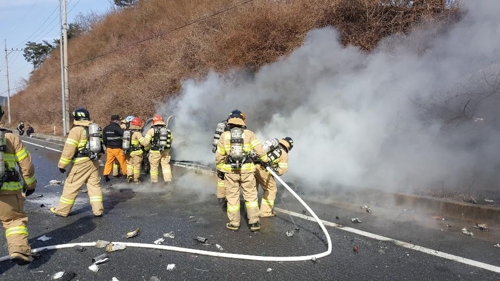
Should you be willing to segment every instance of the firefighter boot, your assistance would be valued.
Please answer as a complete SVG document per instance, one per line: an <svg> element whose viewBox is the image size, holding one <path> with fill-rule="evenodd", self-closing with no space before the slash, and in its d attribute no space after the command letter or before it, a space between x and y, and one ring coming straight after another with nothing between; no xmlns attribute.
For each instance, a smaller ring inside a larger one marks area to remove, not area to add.
<svg viewBox="0 0 500 281"><path fill-rule="evenodd" d="M130 183L133 181L133 176L128 176L127 178L127 182Z"/></svg>
<svg viewBox="0 0 500 281"><path fill-rule="evenodd" d="M260 224L259 222L255 222L257 223L250 224L250 230L253 232L259 231L261 228Z"/></svg>
<svg viewBox="0 0 500 281"><path fill-rule="evenodd" d="M230 223L227 223L226 226L226 228L230 230L237 231L239 230L239 226L235 226Z"/></svg>
<svg viewBox="0 0 500 281"><path fill-rule="evenodd" d="M31 261L31 257L23 254L21 253L15 252L11 254L10 255L10 260L18 264L19 265L26 265L30 263Z"/></svg>

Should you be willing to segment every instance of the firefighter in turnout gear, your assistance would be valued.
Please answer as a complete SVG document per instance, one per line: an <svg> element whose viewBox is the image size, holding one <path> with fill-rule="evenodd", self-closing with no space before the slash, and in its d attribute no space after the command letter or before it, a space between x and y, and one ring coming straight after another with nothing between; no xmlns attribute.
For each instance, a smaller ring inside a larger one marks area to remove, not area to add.
<svg viewBox="0 0 500 281"><path fill-rule="evenodd" d="M0 168L1 175L0 186L0 219L5 229L5 235L7 242L10 259L20 265L24 265L31 262L31 249L28 243L28 234L27 223L28 219L23 209L25 197L30 195L35 191L36 185L35 173L30 154L18 136L5 129L0 129L0 133L2 141L0 152L0 158L3 168ZM2 107L0 107L0 120L4 113ZM19 173L16 169L17 165L19 168ZM23 193L23 188L25 191L25 196Z"/></svg>
<svg viewBox="0 0 500 281"><path fill-rule="evenodd" d="M290 137L286 137L278 141L278 139L273 139L266 141L263 145L263 149L267 154L270 164L270 166L280 177L288 171L288 154L293 147L293 141ZM262 196L259 214L260 217L272 217L276 215L273 210L277 192L277 185L274 178L259 161L257 161L256 170L256 179L258 184L263 188L264 192Z"/></svg>
<svg viewBox="0 0 500 281"><path fill-rule="evenodd" d="M232 111L227 119L222 121L218 123L214 134L213 141L212 146L213 144L212 152L215 153L217 149L217 147L220 137L223 132L228 131L228 126L227 120L234 117L243 119L243 121L246 121L246 116L239 110L237 109ZM217 187L216 194L219 203L225 203L226 201L225 195L224 174L221 170L223 163L216 165L217 171Z"/></svg>
<svg viewBox="0 0 500 281"><path fill-rule="evenodd" d="M228 120L229 131L224 132L219 139L216 155L216 165L222 164L221 169L225 174L225 182L227 205L227 214L230 222L226 224L226 228L236 231L240 226L240 185L243 190L243 195L247 212L248 221L251 231L256 231L260 230L258 196L256 187L255 170L255 166L250 157L250 153L252 149L263 163L267 163L268 159L266 154L263 150L262 145L253 132L247 129L245 123L242 118L233 117Z"/></svg>
<svg viewBox="0 0 500 281"><path fill-rule="evenodd" d="M120 128L125 131L129 129L130 123L134 116L127 116L126 118L121 120L120 123ZM120 167L119 162L116 158L113 163L112 172L113 177L118 177L121 175L120 171ZM128 162L127 164L127 173L128 171Z"/></svg>
<svg viewBox="0 0 500 281"><path fill-rule="evenodd" d="M72 163L65 181L62 194L56 208L50 208L50 211L56 215L66 217L70 213L80 189L86 183L91 206L94 216L100 217L103 213L103 198L100 185L99 166L99 159L103 152L98 125L90 121L89 112L84 108L77 108L72 114L74 121L74 125L69 132L58 165L60 172L65 173L68 166Z"/></svg>
<svg viewBox="0 0 500 281"><path fill-rule="evenodd" d="M117 115L112 115L110 124L103 128L103 141L106 148L106 161L103 173L105 180L109 182L109 174L111 173L114 161L117 160L122 171L122 175L127 175L127 169L125 155L122 149L122 144L123 128L122 130L119 124L120 122L120 117Z"/></svg>
<svg viewBox="0 0 500 281"><path fill-rule="evenodd" d="M158 183L159 165L161 165L163 177L164 181L168 183L172 181L172 177L171 168L169 163L171 158L170 155L170 151L173 138L171 131L167 128L165 123L160 115L156 114L153 118L153 126L148 131L145 136L145 144L150 147L149 157L150 167L150 179L152 183Z"/></svg>
<svg viewBox="0 0 500 281"><path fill-rule="evenodd" d="M147 145L146 139L142 135L140 131L142 127L143 123L141 119L135 116L130 123L129 130L124 131L123 143L122 147L126 154L127 164L127 181L129 182L140 183L139 177L140 177L142 161L143 159L143 146Z"/></svg>

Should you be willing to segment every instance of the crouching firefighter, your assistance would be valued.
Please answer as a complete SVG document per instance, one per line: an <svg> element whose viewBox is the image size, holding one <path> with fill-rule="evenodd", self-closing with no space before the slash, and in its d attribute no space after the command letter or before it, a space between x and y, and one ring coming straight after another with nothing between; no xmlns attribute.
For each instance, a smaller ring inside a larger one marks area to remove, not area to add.
<svg viewBox="0 0 500 281"><path fill-rule="evenodd" d="M141 166L143 159L143 148L147 143L145 139L142 135L140 131L143 123L141 119L135 116L130 122L129 129L124 131L123 138L122 147L126 155L127 165L127 181L129 182L140 183Z"/></svg>
<svg viewBox="0 0 500 281"><path fill-rule="evenodd" d="M170 155L170 151L173 139L171 131L167 127L160 114L155 114L152 121L153 125L151 129L149 129L145 136L145 142L146 146L150 146L149 158L150 166L150 179L152 183L158 183L159 166L161 166L164 182L168 183L172 181L172 177L171 168L169 163L171 158Z"/></svg>
<svg viewBox="0 0 500 281"><path fill-rule="evenodd" d="M30 154L18 136L7 130L2 128L0 131L0 138L2 141L0 148L0 219L5 229L5 235L7 242L10 259L20 265L24 265L31 262L31 249L28 243L28 234L27 223L28 219L23 209L25 197L30 195L35 191L36 183L33 166ZM3 109L0 106L0 120L4 113ZM15 169L19 166L20 173ZM23 188L25 192L23 195Z"/></svg>
<svg viewBox="0 0 500 281"><path fill-rule="evenodd" d="M231 118L240 118L244 121L246 120L246 116L239 110L235 108L230 114L227 119L222 121L217 124L216 129L214 134L212 146L213 146L212 151L214 153L216 152L218 143L221 136L223 132L228 131L227 120ZM223 163L219 163L221 164L216 165L217 171L217 187L216 194L219 203L225 203L226 201L225 195L224 174L221 170Z"/></svg>
<svg viewBox="0 0 500 281"><path fill-rule="evenodd" d="M267 171L265 166L260 161L256 161L256 179L258 184L262 187L264 192L262 196L259 214L260 217L272 217L276 215L273 211L275 201L277 193L277 185L273 176ZM271 168L280 176L284 175L288 170L288 154L293 147L293 141L291 137L286 137L278 141L277 138L266 141L263 145L263 149L267 154Z"/></svg>
<svg viewBox="0 0 500 281"><path fill-rule="evenodd" d="M87 188L91 206L94 216L99 217L103 215L103 200L100 183L99 168L99 158L104 153L101 142L99 128L97 124L91 122L89 112L84 108L77 108L72 114L74 121L74 125L69 132L58 165L59 171L64 174L68 166L72 163L65 181L62 194L56 208L50 208L51 212L59 216L65 217L69 215L75 202L75 200L83 184L87 184Z"/></svg>
<svg viewBox="0 0 500 281"><path fill-rule="evenodd" d="M227 202L227 214L230 222L226 224L226 228L235 231L239 229L241 217L240 214L240 185L243 190L243 195L247 212L249 226L251 231L260 231L259 210L255 174L255 166L249 155L252 149L263 163L267 163L268 159L263 150L262 145L253 132L247 129L242 118L233 117L228 120L229 131L224 132L219 139L216 155L216 165L222 164L221 169L225 174L225 190Z"/></svg>

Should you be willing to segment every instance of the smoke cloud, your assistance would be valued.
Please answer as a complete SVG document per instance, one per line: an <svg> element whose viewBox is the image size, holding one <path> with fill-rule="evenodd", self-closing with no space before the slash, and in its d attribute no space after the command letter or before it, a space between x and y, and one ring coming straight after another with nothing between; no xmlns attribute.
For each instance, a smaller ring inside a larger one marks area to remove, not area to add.
<svg viewBox="0 0 500 281"><path fill-rule="evenodd" d="M423 28L406 36L396 36L384 40L376 50L368 54L352 46L341 46L337 30L330 28L311 30L302 46L288 56L253 73L238 71L227 73L209 73L204 80L185 80L180 95L157 108L164 115L175 114L173 125L175 159L197 161L213 165L215 156L211 151L212 138L217 123L226 118L231 110L240 109L247 115L247 127L255 132L260 140L290 136L296 144L290 154L289 173L284 176L287 181L301 181L305 188L322 189L334 186L361 187L372 187L404 191L441 186L465 190L497 187L500 179L497 172L500 167L499 136L500 39L500 6L496 0L482 1L469 1L461 3L465 13L460 21L449 27Z"/></svg>

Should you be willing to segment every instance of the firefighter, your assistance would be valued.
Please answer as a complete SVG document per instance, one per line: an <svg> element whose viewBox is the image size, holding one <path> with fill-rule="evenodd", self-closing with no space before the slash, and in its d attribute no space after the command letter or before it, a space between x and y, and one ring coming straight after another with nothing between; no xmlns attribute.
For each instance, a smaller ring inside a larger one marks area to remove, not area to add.
<svg viewBox="0 0 500 281"><path fill-rule="evenodd" d="M31 262L31 249L28 243L28 234L27 223L28 219L23 209L25 197L30 195L35 191L36 185L35 172L30 154L18 136L5 129L0 129L3 139L3 143L1 146L0 153L3 157L3 172L2 183L0 189L0 219L5 229L5 234L8 246L9 255L11 260L19 265L24 265ZM0 120L4 113L3 109L0 105ZM16 164L19 168L20 172L16 171ZM23 188L25 192L23 195Z"/></svg>
<svg viewBox="0 0 500 281"><path fill-rule="evenodd" d="M71 211L78 193L82 186L86 183L91 206L94 216L99 217L103 215L103 199L100 185L99 168L99 162L98 160L103 153L102 145L100 139L100 135L97 124L91 123L89 112L84 108L77 108L72 114L74 121L74 125L69 132L58 165L59 171L64 174L69 164L74 163L70 168L64 184L63 191L58 204L56 208L50 208L50 211L58 216L67 217Z"/></svg>
<svg viewBox="0 0 500 281"><path fill-rule="evenodd" d="M293 147L293 141L291 137L286 137L278 141L278 139L273 139L265 142L263 146L264 150L267 154L270 164L270 166L280 177L288 171L288 154ZM277 193L277 185L274 178L259 161L257 162L255 175L258 184L263 188L264 192L262 196L259 214L260 217L272 217L276 215L273 211L275 198Z"/></svg>
<svg viewBox="0 0 500 281"><path fill-rule="evenodd" d="M147 145L146 139L142 135L140 131L142 127L143 123L141 119L137 117L135 117L131 120L129 128L129 132L125 131L123 141L123 148L126 153L127 165L127 181L129 182L140 183L139 177L140 177L142 161L143 159L143 147Z"/></svg>
<svg viewBox="0 0 500 281"><path fill-rule="evenodd" d="M222 121L218 123L214 134L213 141L212 146L213 144L212 152L215 153L217 149L218 142L222 133L228 130L227 120L233 117L242 118L245 122L246 116L239 110L237 109L232 111L227 119ZM222 163L216 166L217 170L217 185L216 194L219 203L226 203L225 193L224 178L224 174L221 170Z"/></svg>
<svg viewBox="0 0 500 281"><path fill-rule="evenodd" d="M111 173L113 164L116 159L119 163L119 165L122 171L122 175L127 175L127 168L126 164L125 155L122 149L122 142L123 130L120 126L120 117L117 115L112 115L110 124L103 128L103 141L106 148L106 161L103 174L106 182L110 181L109 174Z"/></svg>
<svg viewBox="0 0 500 281"><path fill-rule="evenodd" d="M172 181L172 177L171 168L169 163L171 158L170 153L171 145L173 140L173 136L171 132L167 127L163 119L159 114L155 114L152 121L153 125L148 131L145 136L145 146L149 148L149 158L148 158L150 165L150 179L152 183L158 183L159 165L161 165L164 182L169 183Z"/></svg>
<svg viewBox="0 0 500 281"><path fill-rule="evenodd" d="M251 232L260 230L259 210L255 174L255 166L250 156L252 149L263 163L267 163L268 159L266 154L263 150L262 145L253 132L247 129L245 123L241 117L233 117L228 120L229 131L224 132L219 139L216 155L216 165L222 165L221 169L225 174L225 193L227 201L227 214L230 222L226 224L226 228L236 231L240 228L240 185L243 190L243 195L247 212L248 221Z"/></svg>

